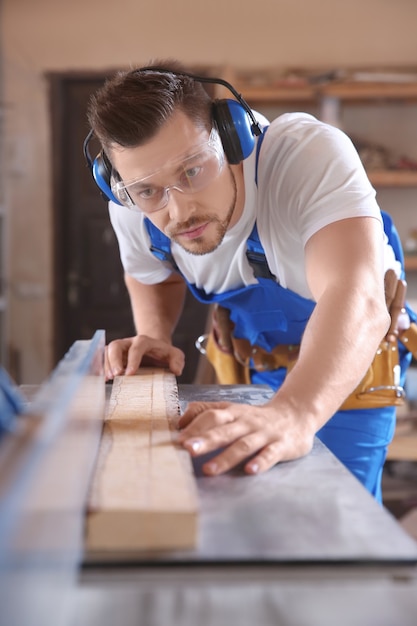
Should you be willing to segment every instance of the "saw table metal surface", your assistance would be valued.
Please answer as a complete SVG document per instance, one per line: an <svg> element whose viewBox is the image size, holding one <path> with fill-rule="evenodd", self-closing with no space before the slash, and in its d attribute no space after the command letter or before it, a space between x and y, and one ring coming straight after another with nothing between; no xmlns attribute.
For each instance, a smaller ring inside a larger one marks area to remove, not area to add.
<svg viewBox="0 0 417 626"><path fill-rule="evenodd" d="M417 611L417 545L401 528L394 518L370 496L360 484L317 439L312 452L302 459L280 464L260 476L246 476L239 468L223 476L207 477L201 473L202 458L194 460L200 503L199 543L196 549L182 552L144 553L84 563L73 613L76 626L108 626L116 621L121 626L145 625L158 626L179 622L183 626L202 624L209 626L260 624L264 626L415 626ZM260 386L184 386L178 388L181 409L191 400L229 400L254 404L264 403L271 393L268 388Z"/></svg>
<svg viewBox="0 0 417 626"><path fill-rule="evenodd" d="M311 453L305 457L292 462L280 463L267 472L256 476L248 476L239 468L218 477L207 477L202 474L201 465L210 455L194 459L200 505L199 522L199 541L196 550L142 553L96 555L97 562L135 562L140 566L151 564L191 563L196 564L281 563L417 563L417 545L399 526L396 520L375 501L362 486L317 438ZM268 387L249 385L233 386L203 385L179 385L179 397L181 410L192 400L213 400L226 399L255 405L265 402L273 393Z"/></svg>

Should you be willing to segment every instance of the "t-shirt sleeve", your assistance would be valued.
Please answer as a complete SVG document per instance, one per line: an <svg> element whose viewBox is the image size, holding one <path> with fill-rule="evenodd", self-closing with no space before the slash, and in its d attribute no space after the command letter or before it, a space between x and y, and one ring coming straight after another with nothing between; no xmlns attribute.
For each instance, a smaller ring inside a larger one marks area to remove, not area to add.
<svg viewBox="0 0 417 626"><path fill-rule="evenodd" d="M305 117L302 121L298 120L298 129L296 134L290 132L279 139L280 152L275 160L271 160L275 171L271 174L283 183L276 186L278 193L277 204L286 215L284 220L298 235L304 245L313 234L332 222L351 217L370 216L381 221L380 209L376 201L375 191L370 183L358 154L350 138L340 130L310 117Z"/></svg>

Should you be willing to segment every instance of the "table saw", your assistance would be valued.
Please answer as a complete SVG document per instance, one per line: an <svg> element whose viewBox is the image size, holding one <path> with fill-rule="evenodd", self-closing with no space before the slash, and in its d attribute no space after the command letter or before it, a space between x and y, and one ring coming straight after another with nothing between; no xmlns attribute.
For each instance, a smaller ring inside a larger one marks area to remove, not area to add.
<svg viewBox="0 0 417 626"><path fill-rule="evenodd" d="M171 448L181 456L180 466L192 479L196 492L197 509L195 535L190 525L190 543L180 547L145 548L140 542L130 550L124 541L107 543L107 549L90 548L88 541L89 510L104 439L103 420L115 389L104 382L103 367L104 333L98 330L91 341L77 342L42 387L31 391L27 404L28 412L11 433L0 441L0 624L6 626L105 626L116 623L120 626L166 626L170 624L215 626L241 624L270 626L415 626L417 613L417 545L388 511L379 505L318 439L309 455L301 459L280 464L258 476L245 476L240 468L219 477L206 477L201 472L202 459L185 459L173 440L159 439L160 448ZM177 411L194 399L215 400L224 399L258 405L270 398L271 390L262 386L180 385L177 390ZM104 445L105 455L117 448L117 431L113 429L111 444ZM155 485L169 483L170 476L160 468ZM124 445L129 444L125 421L121 422ZM106 479L114 490L114 477L107 471ZM157 533L159 521L154 510L152 520ZM184 520L193 512L183 508ZM165 526L163 536L171 536ZM133 525L141 526L139 516Z"/></svg>

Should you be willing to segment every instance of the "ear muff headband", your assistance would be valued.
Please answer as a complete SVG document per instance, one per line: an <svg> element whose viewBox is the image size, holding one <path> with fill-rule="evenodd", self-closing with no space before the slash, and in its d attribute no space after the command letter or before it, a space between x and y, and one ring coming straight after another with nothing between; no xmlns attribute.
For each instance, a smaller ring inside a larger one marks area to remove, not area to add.
<svg viewBox="0 0 417 626"><path fill-rule="evenodd" d="M227 88L234 96L236 100L228 99L218 99L213 102L212 116L220 137L227 160L231 164L237 164L250 155L255 145L255 136L262 135L262 130L249 105L230 83L224 79L201 76L186 72L172 71L167 68L150 66L133 71L137 73L151 71L155 72L168 73L178 76L186 76L200 83L219 84Z"/></svg>
<svg viewBox="0 0 417 626"><path fill-rule="evenodd" d="M212 84L219 84L225 87L233 94L236 99L222 99L214 100L212 110L213 121L218 131L227 160L231 164L237 164L248 157L253 150L255 143L255 136L262 135L262 130L251 109L245 100L235 89L232 85L223 79L200 76L185 72L172 71L167 68L157 67L143 67L133 72L160 72L189 77L198 82ZM90 156L88 145L94 133L91 129L84 142L84 154L90 170L97 185L105 196L117 204L121 204L114 195L111 190L112 167L104 152L100 152L94 160Z"/></svg>

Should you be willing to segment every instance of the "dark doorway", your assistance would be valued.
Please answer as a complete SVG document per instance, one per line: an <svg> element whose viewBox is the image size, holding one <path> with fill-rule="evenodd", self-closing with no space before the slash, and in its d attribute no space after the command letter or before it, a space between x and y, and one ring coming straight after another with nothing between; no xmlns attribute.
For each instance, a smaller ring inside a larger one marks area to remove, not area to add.
<svg viewBox="0 0 417 626"><path fill-rule="evenodd" d="M106 78L106 74L81 74L68 73L49 76L51 99L54 208L53 222L54 242L54 273L55 299L54 322L54 355L57 362L75 340L91 338L96 329L105 329L107 341L135 334L128 295L124 282L117 241L108 218L107 203L101 196L85 163L82 150L83 142L88 130L86 115L87 104L92 93L98 89ZM184 312L174 336L174 343L186 353L186 366L182 376L177 380L181 383L193 382L198 362L198 353L194 345L195 338L204 332L207 315L207 307L199 303L188 293ZM91 148L93 153L97 147L93 144Z"/></svg>

